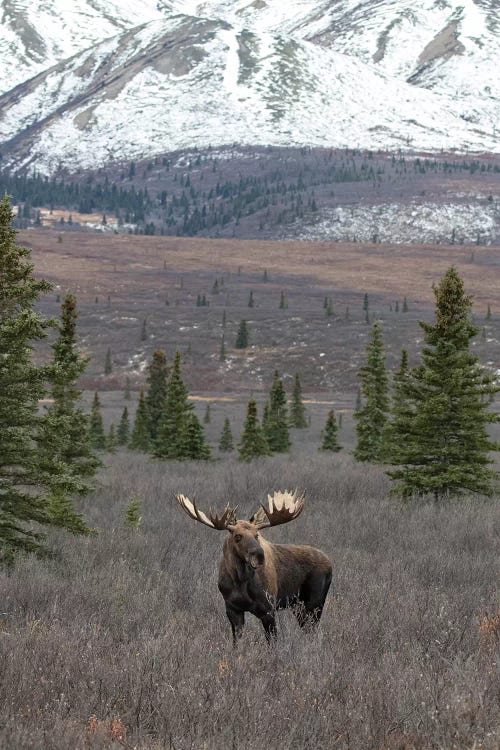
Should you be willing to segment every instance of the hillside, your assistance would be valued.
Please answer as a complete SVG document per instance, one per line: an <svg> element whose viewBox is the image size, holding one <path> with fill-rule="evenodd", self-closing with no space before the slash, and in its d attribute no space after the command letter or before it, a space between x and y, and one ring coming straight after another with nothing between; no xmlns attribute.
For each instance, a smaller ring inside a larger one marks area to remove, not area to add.
<svg viewBox="0 0 500 750"><path fill-rule="evenodd" d="M87 21L76 42L80 18L71 16L54 0L34 19L27 8L8 14L9 2L3 0L3 14L8 20L0 50L0 63L5 59L4 92L0 99L0 142L4 166L10 169L36 168L43 173L98 167L118 160L139 159L182 148L216 146L232 143L400 149L499 152L500 146L495 124L500 120L499 89L492 62L500 47L495 11L487 2L416 3L371 2L359 6L351 2L293 2L285 8L277 2L172 2L155 6L145 1L131 13L115 13L113 3L80 3L77 8ZM47 26L43 45L36 36L52 14L55 37ZM20 58L18 70L11 77L12 58ZM102 19L106 22L92 25L89 19Z"/></svg>

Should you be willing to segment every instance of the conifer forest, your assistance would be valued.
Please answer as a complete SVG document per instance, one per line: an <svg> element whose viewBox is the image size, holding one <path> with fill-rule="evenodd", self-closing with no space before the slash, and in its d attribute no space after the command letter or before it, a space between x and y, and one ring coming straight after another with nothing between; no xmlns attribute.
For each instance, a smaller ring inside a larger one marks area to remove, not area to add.
<svg viewBox="0 0 500 750"><path fill-rule="evenodd" d="M0 747L62 750L124 747L148 750L283 749L397 750L496 749L500 746L500 301L497 248L480 240L419 243L269 241L275 227L319 211L328 191L406 179L410 166L398 156L381 171L375 154L324 154L317 170L310 151L296 149L304 169L243 176L224 180L216 155L194 153L177 186L169 158L77 178L1 177L0 223ZM244 634L234 648L216 573L228 529L220 530L220 518L264 518L268 494L285 490L305 492L305 510L288 524L262 530L262 537L275 544L310 545L325 552L333 566L332 583L318 628L304 626L289 610L277 611L277 636L266 641L260 622L247 612ZM411 164L412 178L481 173L481 161L441 158ZM82 231L75 214L98 213L101 224L118 217L117 231ZM76 213L48 227L37 212L43 194L47 211ZM141 183L146 174L173 180L164 194ZM195 501L191 522L175 502L178 494ZM495 182L498 169L492 163L482 174Z"/></svg>

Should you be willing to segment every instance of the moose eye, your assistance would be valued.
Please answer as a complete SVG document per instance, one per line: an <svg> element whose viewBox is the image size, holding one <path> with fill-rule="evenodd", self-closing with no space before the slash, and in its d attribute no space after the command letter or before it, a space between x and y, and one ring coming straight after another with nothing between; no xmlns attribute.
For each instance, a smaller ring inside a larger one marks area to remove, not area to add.
<svg viewBox="0 0 500 750"><path fill-rule="evenodd" d="M234 539L236 543L240 542L242 538L242 536L238 534L236 535L235 535Z"/></svg>

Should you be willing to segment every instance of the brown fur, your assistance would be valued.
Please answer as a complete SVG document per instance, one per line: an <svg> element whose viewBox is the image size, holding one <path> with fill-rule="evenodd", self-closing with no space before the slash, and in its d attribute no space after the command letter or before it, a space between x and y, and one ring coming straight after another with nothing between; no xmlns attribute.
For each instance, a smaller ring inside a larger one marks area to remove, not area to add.
<svg viewBox="0 0 500 750"><path fill-rule="evenodd" d="M260 535L260 529L289 522L299 516L304 507L305 496L296 490L272 493L267 499L267 507L262 505L249 521L236 519L235 510L228 505L220 515L213 512L205 513L198 508L196 503L183 495L176 495L176 500L189 517L211 528L228 531L230 535L225 541L220 565L218 586L226 605L226 612L231 624L234 642L240 637L243 629L245 612L250 612L261 620L268 640L276 634L275 613L277 608L293 607L301 627L312 626L319 621L331 582L332 568L330 561L323 552L308 546L271 544Z"/></svg>
<svg viewBox="0 0 500 750"><path fill-rule="evenodd" d="M245 521L239 521L228 528L230 535L224 542L223 555L219 568L219 589L226 603L226 612L231 624L234 641L240 638L244 622L244 613L249 612L260 619L268 639L276 634L275 613L276 609L292 606L301 627L315 624L319 621L331 581L332 569L331 563L324 553L310 546L273 544L263 538L255 524ZM257 566L252 568L252 562Z"/></svg>

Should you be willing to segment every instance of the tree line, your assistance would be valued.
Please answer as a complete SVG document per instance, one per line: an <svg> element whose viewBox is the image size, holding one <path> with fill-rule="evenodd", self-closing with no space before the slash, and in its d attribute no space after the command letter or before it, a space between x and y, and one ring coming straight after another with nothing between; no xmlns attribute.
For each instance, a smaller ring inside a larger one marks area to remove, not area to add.
<svg viewBox="0 0 500 750"><path fill-rule="evenodd" d="M204 428L197 416L182 377L180 353L176 353L172 366L168 365L165 352L159 348L153 354L147 369L147 385L140 392L133 425L130 420L128 406L124 406L117 428L112 424L107 435L104 429L99 394L95 392L90 418L90 440L94 449L113 451L119 446L147 453L156 458L183 460L187 459L204 460L211 458L211 449L205 440ZM246 418L240 440L237 445L238 455L241 460L248 460L260 456L267 456L288 451L291 445L290 428L301 429L308 426L302 395L302 387L299 372L295 376L290 404L280 374L276 371L267 401L264 406L262 420L258 420L256 400L252 398L248 401ZM337 439L338 424L331 410L322 437L321 450L337 451L341 449ZM235 449L234 440L230 420L226 416L218 446L220 452L229 453ZM208 402L203 423L210 423L211 406ZM125 398L130 399L130 388L127 384Z"/></svg>
<svg viewBox="0 0 500 750"><path fill-rule="evenodd" d="M264 174L240 175L237 180L220 174L221 166L210 151L189 159L184 170L173 169L170 157L157 158L141 167L133 161L118 175L89 174L84 177L47 177L37 173L12 175L0 171L0 191L10 193L19 207L16 225L20 227L40 223L38 207L57 208L84 213L101 213L106 224L106 214L116 214L118 225L135 225L135 229L123 228L140 234L190 236L216 234L232 224L238 226L241 218L256 215L259 229L288 223L316 213L322 206L321 190L331 192L336 184L365 182L378 186L383 182L429 173L447 174L460 173L497 173L500 169L498 165L478 160L415 159L395 154L389 159L370 152L346 151L340 154L329 150L319 150L317 154L303 149L294 151L293 169L271 164ZM157 190L149 190L146 183L153 178L159 183Z"/></svg>

